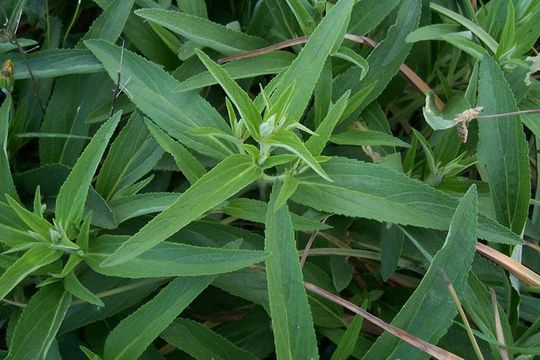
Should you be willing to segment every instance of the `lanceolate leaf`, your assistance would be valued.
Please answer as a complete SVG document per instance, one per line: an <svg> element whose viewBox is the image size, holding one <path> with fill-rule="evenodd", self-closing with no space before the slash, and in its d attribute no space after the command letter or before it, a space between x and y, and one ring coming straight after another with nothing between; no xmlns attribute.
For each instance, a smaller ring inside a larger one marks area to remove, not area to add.
<svg viewBox="0 0 540 360"><path fill-rule="evenodd" d="M37 245L26 252L0 276L0 299L4 299L9 292L27 276L34 271L42 267L55 261L60 258L62 254L62 250L53 250L44 245Z"/></svg>
<svg viewBox="0 0 540 360"><path fill-rule="evenodd" d="M216 333L206 326L191 320L181 318L176 320L159 335L170 344L198 359L233 360L254 360L259 359L252 354L240 348L227 339Z"/></svg>
<svg viewBox="0 0 540 360"><path fill-rule="evenodd" d="M3 103L0 108L0 197L0 201L5 202L5 194L9 195L13 198L18 199L18 197L11 174L7 150L7 143L9 124L9 120L11 111L12 103L11 95L8 93ZM5 90L0 88L0 93Z"/></svg>
<svg viewBox="0 0 540 360"><path fill-rule="evenodd" d="M33 359L40 360L45 358L68 309L71 303L71 295L65 291L60 283L56 283L43 287L33 296L28 304L25 308L16 326L8 356L4 359L8 360Z"/></svg>
<svg viewBox="0 0 540 360"><path fill-rule="evenodd" d="M98 176L96 184L96 191L102 195L105 199L110 200L118 192L133 184L153 169L163 154L163 151L151 136L143 121L142 114L136 110L130 118L127 124L122 130L112 144Z"/></svg>
<svg viewBox="0 0 540 360"><path fill-rule="evenodd" d="M176 317L212 282L213 277L208 276L200 277L179 277L173 280L152 299L122 321L115 327L107 338L105 345L105 360L128 360L137 359L143 352Z"/></svg>
<svg viewBox="0 0 540 360"><path fill-rule="evenodd" d="M303 283L303 279L296 248L294 234L288 209L286 204L275 211L274 206L279 190L279 183L275 183L268 208L266 221L265 242L265 250L271 252L271 256L266 261L266 270L270 303L270 311L275 341L277 358L281 360L308 359L318 359L316 340L311 313Z"/></svg>
<svg viewBox="0 0 540 360"><path fill-rule="evenodd" d="M172 155L178 167L191 184L195 183L199 178L203 176L206 172L205 168L200 163L192 154L179 143L170 137L156 125L147 120L146 124L152 135L164 150Z"/></svg>
<svg viewBox="0 0 540 360"><path fill-rule="evenodd" d="M462 199L455 211L445 243L435 256L426 274L415 291L393 320L391 324L435 345L452 324L457 311L444 281L441 277L440 271L444 271L451 281L458 296L464 293L475 250L477 233L477 198L476 189L473 185ZM426 357L421 351L390 334L384 333L378 339L363 359L421 359Z"/></svg>
<svg viewBox="0 0 540 360"><path fill-rule="evenodd" d="M261 170L253 162L251 157L244 155L231 155L198 180L195 184L179 197L177 201L162 213L158 215L120 247L108 258L103 262L102 266L109 266L116 265L134 258L163 241L186 225L195 220L208 211L256 180L260 176Z"/></svg>
<svg viewBox="0 0 540 360"><path fill-rule="evenodd" d="M84 207L92 179L109 141L121 117L121 113L117 113L101 126L83 152L64 183L61 188L57 198L56 207L56 218L66 231L80 221L83 214Z"/></svg>
<svg viewBox="0 0 540 360"><path fill-rule="evenodd" d="M115 266L102 268L98 265L124 242L130 237L126 236L116 236L104 235L94 240L85 259L88 265L97 272L105 275L121 277L136 278L210 275L229 272L237 270L262 261L269 255L265 252L259 251L201 247L184 244L168 242L163 242L135 258L124 263Z"/></svg>
<svg viewBox="0 0 540 360"><path fill-rule="evenodd" d="M348 23L353 4L353 0L341 0L332 8L319 24L311 36L308 42L302 50L299 55L287 69L279 75L279 79L271 88L276 89L272 96L273 99L277 99L287 88L293 81L296 85L295 91L288 109L288 122L295 122L299 120L303 113L308 103L327 58L335 47L342 42L345 30Z"/></svg>
<svg viewBox="0 0 540 360"><path fill-rule="evenodd" d="M330 141L336 144L345 145L353 145L360 146L364 145L383 146L409 147L409 144L391 135L377 131L369 130L358 130L353 129L334 135L330 139Z"/></svg>
<svg viewBox="0 0 540 360"><path fill-rule="evenodd" d="M300 185L291 198L294 201L311 206L317 210L349 216L367 218L399 224L408 224L427 228L440 229L448 229L451 217L457 205L457 201L451 197L403 174L379 165L366 163L355 160L342 158L334 158L322 165L325 170L335 181L331 183L323 180L315 173L300 175ZM507 229L486 216L480 215L478 233L479 237L494 242L516 244L522 243L520 238Z"/></svg>
<svg viewBox="0 0 540 360"><path fill-rule="evenodd" d="M156 9L141 9L134 12L139 16L154 23L161 25L185 37L198 44L211 48L224 54L228 55L264 47L268 45L265 41L259 38L229 29L221 25L199 17L176 11L171 11Z"/></svg>
<svg viewBox="0 0 540 360"><path fill-rule="evenodd" d="M179 82L157 65L133 53L102 40L89 40L84 43L103 64L113 81L117 80L118 73L120 69L121 84L125 89L127 94L139 109L161 128L190 148L218 159L222 159L233 152L231 148L213 138L192 136L190 130L202 127L213 127L227 132L231 132L217 111L196 93L175 91Z"/></svg>
<svg viewBox="0 0 540 360"><path fill-rule="evenodd" d="M486 169L489 180L490 191L498 221L511 229L517 234L521 234L527 217L530 194L530 173L528 153L528 146L519 116L507 116L483 119L478 120L479 130L478 159L481 166ZM502 71L494 60L486 55L480 64L480 74L478 90L478 106L484 106L484 114L496 114L517 111L517 107L514 97Z"/></svg>
<svg viewBox="0 0 540 360"><path fill-rule="evenodd" d="M210 73L213 75L225 91L227 95L235 105L247 128L251 136L257 140L259 137L259 126L262 122L261 116L249 96L231 77L228 73L217 64L212 61L207 55L200 51L196 51L197 54Z"/></svg>
<svg viewBox="0 0 540 360"><path fill-rule="evenodd" d="M362 70L357 67L352 67L336 78L334 89L338 95L347 89L351 89L353 98L359 92L367 86L376 83L367 96L359 103L354 103L354 109L349 109L347 113L353 110L360 111L371 102L377 98L397 72L409 53L412 45L405 41L408 34L417 28L422 7L422 0L403 0L400 6L396 23L393 27L391 27L385 40L380 43L372 52L367 59L370 69L362 81L358 81Z"/></svg>

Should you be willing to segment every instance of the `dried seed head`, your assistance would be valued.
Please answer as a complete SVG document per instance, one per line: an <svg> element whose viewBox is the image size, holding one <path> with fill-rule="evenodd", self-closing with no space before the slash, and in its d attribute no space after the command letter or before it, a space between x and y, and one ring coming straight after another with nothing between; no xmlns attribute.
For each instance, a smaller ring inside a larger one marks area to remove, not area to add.
<svg viewBox="0 0 540 360"><path fill-rule="evenodd" d="M458 136L463 143L466 143L468 138L468 126L469 122L477 118L483 110L483 107L477 107L475 108L468 109L457 115L454 120L457 122L456 127Z"/></svg>
<svg viewBox="0 0 540 360"><path fill-rule="evenodd" d="M456 116L455 121L462 123L463 122L468 122L472 120L477 118L483 110L483 107L475 107L477 108L468 109L464 111Z"/></svg>

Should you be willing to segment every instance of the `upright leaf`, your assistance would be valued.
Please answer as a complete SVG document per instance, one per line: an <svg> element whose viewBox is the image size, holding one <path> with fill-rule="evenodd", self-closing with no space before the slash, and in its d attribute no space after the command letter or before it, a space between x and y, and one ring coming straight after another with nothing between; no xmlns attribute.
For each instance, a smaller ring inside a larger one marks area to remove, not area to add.
<svg viewBox="0 0 540 360"><path fill-rule="evenodd" d="M265 243L265 250L271 252L271 256L265 261L270 303L270 313L272 320L272 326L274 334L277 358L281 360L308 359L318 359L317 345L310 308L308 303L298 256L289 212L286 204L274 211L274 206L280 187L279 183L275 183L268 208L266 220Z"/></svg>
<svg viewBox="0 0 540 360"><path fill-rule="evenodd" d="M208 211L256 180L260 175L260 170L249 156L243 155L231 155L202 177L184 193L167 209L153 219L119 248L108 258L101 265L108 266L116 265L134 258L161 242Z"/></svg>
<svg viewBox="0 0 540 360"><path fill-rule="evenodd" d="M121 113L118 112L100 127L77 161L66 180L60 189L56 203L56 218L67 232L68 227L78 223L82 218L84 207L92 179L110 139L121 117Z"/></svg>
<svg viewBox="0 0 540 360"><path fill-rule="evenodd" d="M332 8L319 24L298 56L286 70L279 74L279 78L271 88L275 90L272 96L273 99L277 99L285 91L291 83L295 83L296 87L287 111L287 122L296 122L300 119L310 99L319 77L322 71L327 58L337 46L342 43L346 25L348 24L353 4L353 0L341 0Z"/></svg>
<svg viewBox="0 0 540 360"><path fill-rule="evenodd" d="M460 202L451 221L449 232L443 247L437 252L426 274L413 294L395 317L391 324L431 343L436 343L447 331L452 324L457 311L445 283L439 274L441 270L445 272L452 282L458 296L464 293L475 250L477 233L477 198L476 189L474 186L469 189ZM384 333L378 339L363 359L422 359L426 357L422 351L402 341L397 337L388 333Z"/></svg>
<svg viewBox="0 0 540 360"><path fill-rule="evenodd" d="M169 134L194 150L218 159L222 159L232 152L232 148L211 137L200 137L192 134L191 130L202 127L214 127L230 134L230 130L217 111L195 92L185 92L175 91L178 85L178 81L160 67L133 53L103 40L89 40L84 43L102 63L111 78L116 81L119 71L123 88L134 104L155 123Z"/></svg>
<svg viewBox="0 0 540 360"><path fill-rule="evenodd" d="M77 45L78 49L84 47L84 41L91 39L101 39L115 42L121 34L129 15L134 2L134 0L112 0L96 20L92 24L88 31L86 33L79 41Z"/></svg>
<svg viewBox="0 0 540 360"><path fill-rule="evenodd" d="M12 179L7 150L7 144L10 114L11 112L12 102L11 95L7 92L6 98L0 108L0 201L5 202L5 194L9 194L12 198L19 199ZM0 95L5 90L0 88Z"/></svg>
<svg viewBox="0 0 540 360"><path fill-rule="evenodd" d="M68 309L71 303L71 295L65 291L60 283L49 285L40 289L30 300L17 323L6 360L19 360L26 359L44 360Z"/></svg>
<svg viewBox="0 0 540 360"><path fill-rule="evenodd" d="M163 151L151 136L145 125L141 113L136 111L130 118L127 124L120 132L112 144L97 178L96 187L96 191L107 200L113 198L115 194L138 181L145 175L154 168L163 155Z"/></svg>
<svg viewBox="0 0 540 360"><path fill-rule="evenodd" d="M378 97L398 71L400 66L404 61L409 53L412 45L405 41L408 34L417 28L420 17L422 6L422 0L403 0L401 3L395 25L391 27L386 38L371 53L367 59L370 69L362 81L358 81L361 73L361 69L357 67L352 67L335 79L334 94L340 94L347 89L351 89L352 94L351 99L362 92L362 89L368 86L373 86L368 95L363 97L360 102L349 101L349 109L345 112L349 113L354 110L360 111L371 102Z"/></svg>
<svg viewBox="0 0 540 360"><path fill-rule="evenodd" d="M209 276L202 277L179 277L174 279L151 300L139 308L133 313L118 324L111 332L107 338L105 345L105 360L128 360L137 359L143 352L176 317L212 282L213 277Z"/></svg>
<svg viewBox="0 0 540 360"><path fill-rule="evenodd" d="M257 109L248 95L231 77L228 73L217 64L212 61L207 55L200 51L196 51L199 58L225 91L227 95L235 105L239 112L251 136L257 140L259 137L259 125L263 122Z"/></svg>
<svg viewBox="0 0 540 360"><path fill-rule="evenodd" d="M494 204L497 220L502 224L510 228L517 234L521 234L527 217L530 195L530 173L528 153L528 145L519 116L506 116L478 120L479 132L478 157L480 165L485 168L489 179L490 194ZM517 111L517 106L512 92L498 64L490 57L486 55L480 64L478 94L478 106L484 107L484 114L496 114Z"/></svg>

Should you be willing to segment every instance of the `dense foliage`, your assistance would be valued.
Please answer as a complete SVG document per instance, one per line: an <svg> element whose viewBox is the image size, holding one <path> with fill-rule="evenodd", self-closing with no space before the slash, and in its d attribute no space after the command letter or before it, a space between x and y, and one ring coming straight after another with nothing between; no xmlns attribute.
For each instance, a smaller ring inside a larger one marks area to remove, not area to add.
<svg viewBox="0 0 540 360"><path fill-rule="evenodd" d="M237 0L233 1L201 0L0 0L2 23L0 31L0 291L1 359L38 359L291 359L531 359L540 355L540 192L537 166L540 152L540 57L534 48L540 35L540 0Z"/></svg>

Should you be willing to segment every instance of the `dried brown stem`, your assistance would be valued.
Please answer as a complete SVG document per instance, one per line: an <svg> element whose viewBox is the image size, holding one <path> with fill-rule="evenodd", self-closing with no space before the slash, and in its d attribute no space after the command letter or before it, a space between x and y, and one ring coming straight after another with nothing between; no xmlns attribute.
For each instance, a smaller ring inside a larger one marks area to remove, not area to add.
<svg viewBox="0 0 540 360"><path fill-rule="evenodd" d="M502 360L509 360L508 352L507 352L506 348L504 335L501 322L500 315L498 309L496 295L495 291L490 287L490 291L493 308L494 314L495 323L497 340L499 344L499 350Z"/></svg>

